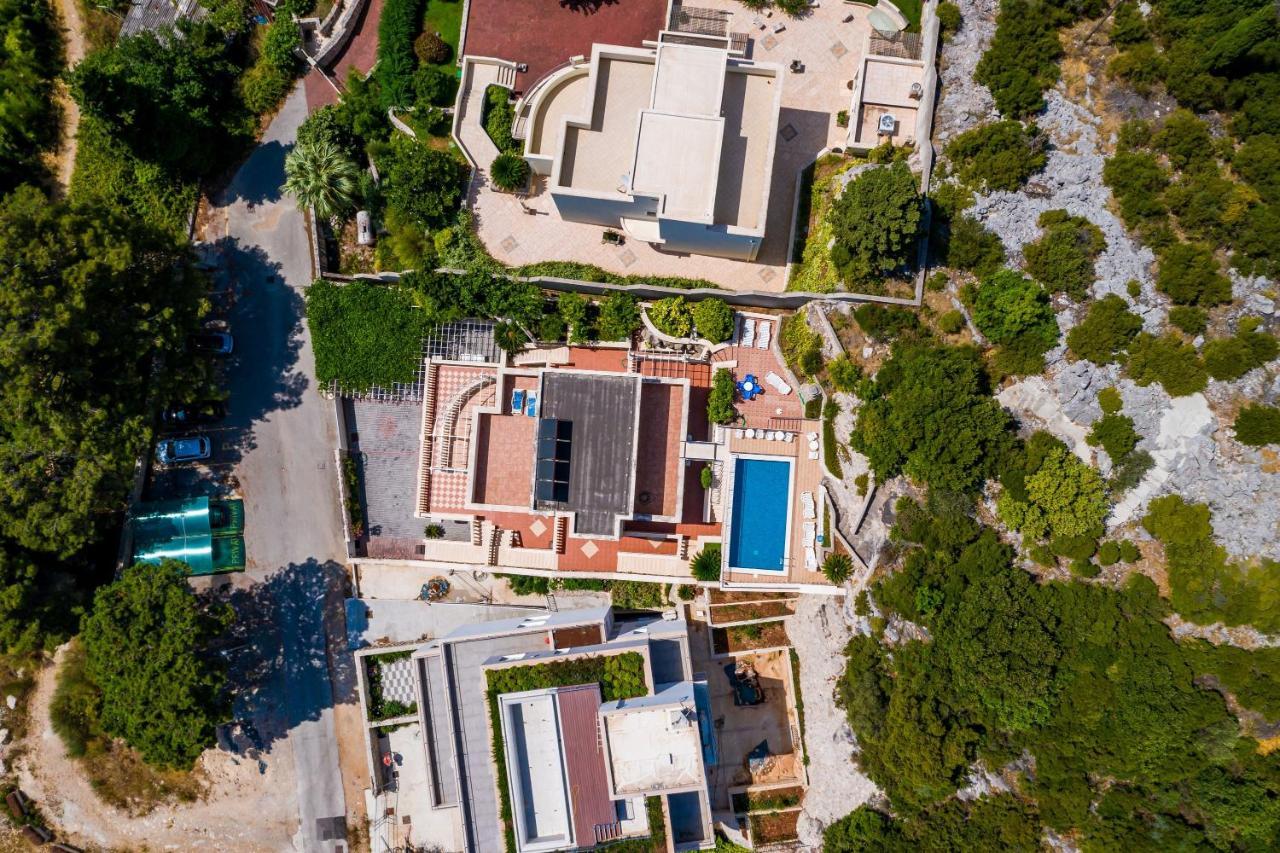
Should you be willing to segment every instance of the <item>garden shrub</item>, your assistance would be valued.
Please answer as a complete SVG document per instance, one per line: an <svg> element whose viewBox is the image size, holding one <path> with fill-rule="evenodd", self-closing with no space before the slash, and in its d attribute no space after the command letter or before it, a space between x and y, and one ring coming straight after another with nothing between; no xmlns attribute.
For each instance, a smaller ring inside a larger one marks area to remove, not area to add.
<svg viewBox="0 0 1280 853"><path fill-rule="evenodd" d="M975 190L987 191L1016 191L1034 174L1043 169L1047 161L1047 140L1035 125L1024 125L1019 121L1005 120L981 125L958 135L947 146L945 151L954 173L961 182Z"/></svg>
<svg viewBox="0 0 1280 853"><path fill-rule="evenodd" d="M1159 337L1144 332L1138 334L1129 346L1129 358L1126 366L1129 376L1140 386L1148 386L1154 382L1159 382L1170 396L1185 396L1204 390L1207 384L1208 374L1195 348L1179 339L1175 333Z"/></svg>
<svg viewBox="0 0 1280 853"><path fill-rule="evenodd" d="M1156 287L1176 304L1210 306L1230 302L1232 297L1231 281L1220 273L1212 252L1208 247L1199 244L1176 242L1160 251L1158 259L1159 265Z"/></svg>
<svg viewBox="0 0 1280 853"><path fill-rule="evenodd" d="M519 153L520 145L512 136L512 128L515 120L514 107L511 101L511 91L501 86L491 85L486 89L483 122L486 132L500 152Z"/></svg>
<svg viewBox="0 0 1280 853"><path fill-rule="evenodd" d="M660 610L668 607L667 588L665 584L640 581L615 580L610 582L610 590L612 603L615 608L626 610Z"/></svg>
<svg viewBox="0 0 1280 853"><path fill-rule="evenodd" d="M1082 578L1090 578L1095 577L1100 574L1100 569L1098 565L1090 560L1084 559L1077 559L1070 562L1070 571L1074 576Z"/></svg>
<svg viewBox="0 0 1280 853"><path fill-rule="evenodd" d="M690 564L691 572L694 578L703 582L718 582L720 578L722 558L720 544L711 543L704 546L702 550L694 557Z"/></svg>
<svg viewBox="0 0 1280 853"><path fill-rule="evenodd" d="M997 270L1005 263L1006 257L1004 246L999 237L970 215L963 214L951 220L942 241L943 246L939 253L945 264L953 268L970 272L980 276L988 275Z"/></svg>
<svg viewBox="0 0 1280 853"><path fill-rule="evenodd" d="M682 296L664 298L651 304L646 311L650 320L659 331L676 338L689 338L694 329L693 314L689 305Z"/></svg>
<svg viewBox="0 0 1280 853"><path fill-rule="evenodd" d="M336 105L325 105L310 114L298 128L296 146L301 147L326 143L334 146L353 160L357 160L360 150L360 143L340 107Z"/></svg>
<svg viewBox="0 0 1280 853"><path fill-rule="evenodd" d="M710 464L706 464L699 470L699 481L701 486L704 490L708 490L712 487L714 480L714 470Z"/></svg>
<svg viewBox="0 0 1280 853"><path fill-rule="evenodd" d="M597 323L599 339L603 341L618 341L627 339L640 325L638 304L634 296L625 292L611 291L600 304Z"/></svg>
<svg viewBox="0 0 1280 853"><path fill-rule="evenodd" d="M270 63L260 62L249 68L239 81L240 94L247 109L256 114L265 114L271 112L286 96L293 83L293 77Z"/></svg>
<svg viewBox="0 0 1280 853"><path fill-rule="evenodd" d="M439 34L433 31L425 30L414 41L413 46L414 52L421 63L432 65L438 65L448 62L452 57L452 47L441 38Z"/></svg>
<svg viewBox="0 0 1280 853"><path fill-rule="evenodd" d="M937 322L939 330L945 334L955 334L961 331L965 325L964 315L958 310L953 309L942 314L938 318Z"/></svg>
<svg viewBox="0 0 1280 853"><path fill-rule="evenodd" d="M1048 546L1055 555L1072 560L1088 560L1097 552L1096 536L1086 535L1059 536L1050 541Z"/></svg>
<svg viewBox="0 0 1280 853"><path fill-rule="evenodd" d="M1100 229L1086 218L1068 215L1064 209L1044 211L1037 220L1044 233L1038 239L1023 248L1027 272L1053 292L1063 292L1077 300L1083 300L1095 278L1095 259L1106 248L1106 241Z"/></svg>
<svg viewBox="0 0 1280 853"><path fill-rule="evenodd" d="M803 313L797 313L785 317L780 321L778 342L785 361L798 377L809 377L822 370L821 337L810 328Z"/></svg>
<svg viewBox="0 0 1280 853"><path fill-rule="evenodd" d="M429 105L439 107L451 106L454 101L458 84L456 77L440 68L425 66L420 68L414 73L413 82L415 97L415 109L420 110Z"/></svg>
<svg viewBox="0 0 1280 853"><path fill-rule="evenodd" d="M1207 327L1207 314L1204 309L1195 306L1177 305L1171 308L1168 315L1169 322L1181 331L1190 336L1194 337L1204 333Z"/></svg>
<svg viewBox="0 0 1280 853"><path fill-rule="evenodd" d="M569 334L569 342L574 343L583 343L590 339L590 333L588 317L589 309L589 304L586 297L578 293L563 293L557 297L557 312L564 322Z"/></svg>
<svg viewBox="0 0 1280 853"><path fill-rule="evenodd" d="M734 380L732 370L722 369L714 372L711 390L708 395L707 414L709 422L713 424L727 424L732 422L737 418L737 413L733 405L736 393L736 384Z"/></svg>
<svg viewBox="0 0 1280 853"><path fill-rule="evenodd" d="M1010 269L1003 269L984 279L972 291L972 318L979 330L994 343L1007 344L1025 336L1046 350L1057 342L1059 332L1054 313L1046 292L1039 284Z"/></svg>
<svg viewBox="0 0 1280 853"><path fill-rule="evenodd" d="M537 336L540 341L549 342L557 342L566 340L567 330L567 325L563 317L558 312L544 313L539 322Z"/></svg>
<svg viewBox="0 0 1280 853"><path fill-rule="evenodd" d="M1248 446L1259 447L1271 444L1280 444L1280 408L1261 404L1248 404L1240 410L1233 425L1235 436L1238 441Z"/></svg>
<svg viewBox="0 0 1280 853"><path fill-rule="evenodd" d="M384 179L383 184L388 205L399 209L427 229L440 229L452 222L461 202L467 175L465 165L449 152L432 149L403 134L394 134L379 164Z"/></svg>
<svg viewBox="0 0 1280 853"><path fill-rule="evenodd" d="M1087 313L1081 322L1067 332L1067 345L1074 356L1103 365L1123 359L1126 349L1142 328L1142 319L1128 310L1127 303L1119 296L1109 294L1089 305Z"/></svg>
<svg viewBox="0 0 1280 853"><path fill-rule="evenodd" d="M520 155L504 151L498 154L490 166L490 178L498 188L509 192L513 192L524 188L527 184L531 172L528 162Z"/></svg>
<svg viewBox="0 0 1280 853"><path fill-rule="evenodd" d="M1126 564L1135 562L1141 558L1141 553L1136 544L1131 541L1126 539L1120 541L1118 545L1120 560Z"/></svg>
<svg viewBox="0 0 1280 853"><path fill-rule="evenodd" d="M840 411L839 405L833 400L828 400L823 409L822 447L824 464L828 472L837 479L843 479L843 472L839 456L840 444L836 438L835 427L835 419Z"/></svg>
<svg viewBox="0 0 1280 853"><path fill-rule="evenodd" d="M716 298L705 298L694 303L691 310L693 322L697 330L698 336L714 344L721 343L730 339L734 331L735 313L723 300Z"/></svg>
<svg viewBox="0 0 1280 853"><path fill-rule="evenodd" d="M1109 540L1102 543L1099 548L1097 556L1098 564L1103 567L1108 567L1113 565L1120 561L1120 549L1118 543L1114 541Z"/></svg>
<svg viewBox="0 0 1280 853"><path fill-rule="evenodd" d="M918 179L904 162L899 161L890 166L869 169L850 182L832 206L830 216L835 243L831 251L832 262L846 282L855 284L876 282L886 275L911 264L914 260L922 216L923 200L918 191Z"/></svg>
<svg viewBox="0 0 1280 853"><path fill-rule="evenodd" d="M868 474L864 472L855 477L855 486L860 497L861 496L866 496L870 483Z"/></svg>
<svg viewBox="0 0 1280 853"><path fill-rule="evenodd" d="M505 580L513 594L521 596L528 595L546 595L551 591L550 581L547 577L508 574L499 574L494 575Z"/></svg>

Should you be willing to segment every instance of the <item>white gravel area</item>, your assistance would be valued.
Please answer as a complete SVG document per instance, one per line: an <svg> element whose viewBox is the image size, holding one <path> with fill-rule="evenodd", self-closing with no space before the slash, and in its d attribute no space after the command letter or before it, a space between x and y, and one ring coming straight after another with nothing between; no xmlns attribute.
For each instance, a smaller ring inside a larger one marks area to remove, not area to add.
<svg viewBox="0 0 1280 853"><path fill-rule="evenodd" d="M878 788L853 764L857 751L856 742L843 711L835 705L834 696L837 681L844 669L844 648L852 635L852 600L833 596L802 596L795 614L787 619L787 631L801 663L801 687L805 711L805 742L810 761L808 772L810 781L798 827L801 844L821 850L822 830L866 802L878 793Z"/></svg>

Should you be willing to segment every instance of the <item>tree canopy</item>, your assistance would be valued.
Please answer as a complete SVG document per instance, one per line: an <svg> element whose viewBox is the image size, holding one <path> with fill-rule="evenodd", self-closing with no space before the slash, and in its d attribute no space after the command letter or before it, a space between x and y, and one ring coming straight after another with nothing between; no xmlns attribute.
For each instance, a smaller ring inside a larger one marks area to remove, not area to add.
<svg viewBox="0 0 1280 853"><path fill-rule="evenodd" d="M870 168L847 185L832 207L831 216L835 243L832 249L832 261L843 277L850 283L873 282L913 261L921 225L923 199L919 192L918 180L903 160L889 166Z"/></svg>
<svg viewBox="0 0 1280 853"><path fill-rule="evenodd" d="M19 184L37 180L44 171L41 156L58 142L59 127L57 103L54 96L54 81L62 65L61 44L52 5L44 0L0 0L0 106L0 193L7 193Z"/></svg>
<svg viewBox="0 0 1280 853"><path fill-rule="evenodd" d="M222 695L224 673L206 648L228 623L230 613L224 608L202 609L189 585L186 564L168 561L160 565L137 564L126 570L119 580L100 589L82 627L88 676L101 690L100 722L105 732L125 739L148 763L162 767L190 768L203 750L213 744L215 726L224 720L228 709Z"/></svg>
<svg viewBox="0 0 1280 853"><path fill-rule="evenodd" d="M1011 444L1009 417L992 398L978 352L974 348L943 346L928 342L896 343L889 359L871 382L872 397L864 402L851 437L851 447L867 456L878 481L883 482L900 472L936 488L958 491L976 490L995 470L999 459Z"/></svg>

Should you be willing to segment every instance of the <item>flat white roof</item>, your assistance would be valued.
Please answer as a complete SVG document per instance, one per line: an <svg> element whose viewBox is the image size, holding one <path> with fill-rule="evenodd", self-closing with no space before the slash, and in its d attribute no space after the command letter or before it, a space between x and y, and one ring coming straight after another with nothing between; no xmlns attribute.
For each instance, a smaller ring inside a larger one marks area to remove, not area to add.
<svg viewBox="0 0 1280 853"><path fill-rule="evenodd" d="M523 851L554 850L572 842L567 780L561 745L561 734L554 691L546 690L503 696L501 700L502 724L518 847Z"/></svg>
<svg viewBox="0 0 1280 853"><path fill-rule="evenodd" d="M701 757L701 738L696 711L692 703L630 709L604 714L603 719L611 777L615 796L684 789L703 783L703 769Z"/></svg>
<svg viewBox="0 0 1280 853"><path fill-rule="evenodd" d="M720 150L723 137L724 120L720 118L682 116L646 110L641 113L631 185L633 194L666 196L661 216L710 222L714 212Z"/></svg>
<svg viewBox="0 0 1280 853"><path fill-rule="evenodd" d="M728 55L724 49L664 43L657 48L657 60L653 83L652 106L654 111L692 116L719 117Z"/></svg>

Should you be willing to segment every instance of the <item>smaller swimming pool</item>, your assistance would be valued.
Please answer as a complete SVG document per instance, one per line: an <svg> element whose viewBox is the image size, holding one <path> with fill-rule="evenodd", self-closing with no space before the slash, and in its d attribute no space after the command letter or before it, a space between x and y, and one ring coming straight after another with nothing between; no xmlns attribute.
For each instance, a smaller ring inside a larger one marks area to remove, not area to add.
<svg viewBox="0 0 1280 853"><path fill-rule="evenodd" d="M787 540L788 511L790 500L790 461L740 457L735 461L729 552L729 566L734 569L780 572L784 570Z"/></svg>

